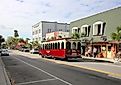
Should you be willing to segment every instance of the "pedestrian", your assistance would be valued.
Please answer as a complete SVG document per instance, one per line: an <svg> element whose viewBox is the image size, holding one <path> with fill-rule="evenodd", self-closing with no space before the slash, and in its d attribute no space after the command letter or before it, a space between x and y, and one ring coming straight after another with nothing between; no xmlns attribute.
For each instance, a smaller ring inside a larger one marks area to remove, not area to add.
<svg viewBox="0 0 121 85"><path fill-rule="evenodd" d="M89 55L88 51L89 49L90 48L86 47L85 52L85 56L88 57Z"/></svg>
<svg viewBox="0 0 121 85"><path fill-rule="evenodd" d="M92 55L92 47L90 45L88 48L88 56L91 57Z"/></svg>
<svg viewBox="0 0 121 85"><path fill-rule="evenodd" d="M93 51L94 59L97 55L97 48L95 47L94 46Z"/></svg>

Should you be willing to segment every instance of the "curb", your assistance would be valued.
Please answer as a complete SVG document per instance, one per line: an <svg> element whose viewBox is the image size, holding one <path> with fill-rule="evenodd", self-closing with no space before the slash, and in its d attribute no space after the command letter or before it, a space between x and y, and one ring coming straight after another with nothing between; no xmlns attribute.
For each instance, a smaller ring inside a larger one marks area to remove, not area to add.
<svg viewBox="0 0 121 85"><path fill-rule="evenodd" d="M0 58L2 67L5 79L6 83L5 81L6 85L11 85L9 78L6 71L5 66L1 58L0 56Z"/></svg>

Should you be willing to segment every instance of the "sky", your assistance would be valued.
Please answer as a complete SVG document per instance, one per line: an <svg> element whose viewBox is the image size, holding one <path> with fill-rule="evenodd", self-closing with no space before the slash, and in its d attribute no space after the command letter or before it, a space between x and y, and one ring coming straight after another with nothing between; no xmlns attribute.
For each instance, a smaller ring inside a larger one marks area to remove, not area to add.
<svg viewBox="0 0 121 85"><path fill-rule="evenodd" d="M96 14L107 10L121 6L121 0L0 0L0 35L4 35L2 36L6 38L9 36L13 36L14 32L14 30L18 30L19 36L22 38L32 38L32 26L40 21L55 21L63 23L69 23L72 21Z"/></svg>

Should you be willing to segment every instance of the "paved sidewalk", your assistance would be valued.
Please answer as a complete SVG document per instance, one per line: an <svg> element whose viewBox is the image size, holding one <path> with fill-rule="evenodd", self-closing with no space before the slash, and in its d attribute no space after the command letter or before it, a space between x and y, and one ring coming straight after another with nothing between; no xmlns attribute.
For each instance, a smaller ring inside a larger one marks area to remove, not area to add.
<svg viewBox="0 0 121 85"><path fill-rule="evenodd" d="M42 58L43 59L54 62L60 64L62 64L72 66L81 68L94 71L106 74L109 76L114 77L120 79L121 79L121 64L118 64L118 65L114 63L102 62L69 62L57 60L52 59ZM35 54L25 53L26 52L12 51L16 54L18 54L23 55L30 58L39 59L42 57L40 56Z"/></svg>
<svg viewBox="0 0 121 85"><path fill-rule="evenodd" d="M1 56L0 55L0 85L11 85L11 84L7 75L4 65L2 61Z"/></svg>
<svg viewBox="0 0 121 85"><path fill-rule="evenodd" d="M83 60L84 59L96 60L99 61L97 60L104 61L111 62L114 63L118 63L116 62L121 63L121 60L117 61L113 60L115 59L103 58L98 58L90 57L86 57L82 55Z"/></svg>

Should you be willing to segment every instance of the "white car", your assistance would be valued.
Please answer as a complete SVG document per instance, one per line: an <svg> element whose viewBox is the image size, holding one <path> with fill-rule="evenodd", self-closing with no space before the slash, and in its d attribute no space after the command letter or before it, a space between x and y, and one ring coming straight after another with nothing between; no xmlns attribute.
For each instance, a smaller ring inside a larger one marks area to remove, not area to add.
<svg viewBox="0 0 121 85"><path fill-rule="evenodd" d="M7 49L2 49L1 52L1 56L5 55L9 56L9 53Z"/></svg>
<svg viewBox="0 0 121 85"><path fill-rule="evenodd" d="M38 49L34 49L30 50L31 55L32 54L37 53L38 54L39 53Z"/></svg>

